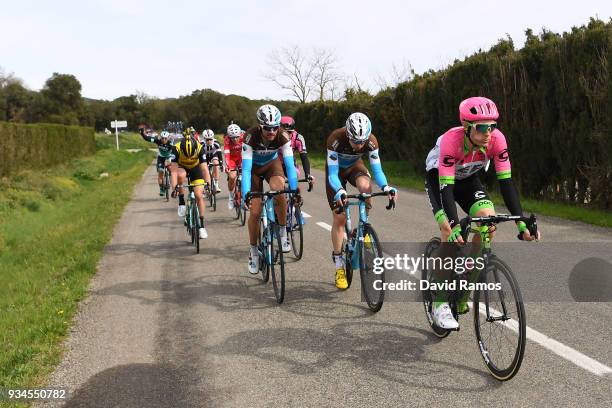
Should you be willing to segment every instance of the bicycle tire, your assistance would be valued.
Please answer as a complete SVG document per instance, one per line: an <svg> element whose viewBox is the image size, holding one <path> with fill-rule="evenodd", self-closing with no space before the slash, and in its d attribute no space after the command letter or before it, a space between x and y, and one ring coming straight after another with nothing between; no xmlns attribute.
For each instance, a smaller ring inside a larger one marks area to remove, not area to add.
<svg viewBox="0 0 612 408"><path fill-rule="evenodd" d="M280 304L284 302L285 288L285 267L280 235L280 227L277 223L272 224L271 232L272 238L270 241L270 246L272 254L272 265L271 272L274 291L277 303ZM276 240L276 246L274 243Z"/></svg>
<svg viewBox="0 0 612 408"><path fill-rule="evenodd" d="M193 226L194 242L196 249L196 253L199 254L200 252L200 242L199 227L200 229L199 211L196 203L192 205L193 211L192 215L194 228Z"/></svg>
<svg viewBox="0 0 612 408"><path fill-rule="evenodd" d="M213 191L211 197L212 204L211 202L212 211L216 211L216 202L217 204L216 196L216 192Z"/></svg>
<svg viewBox="0 0 612 408"><path fill-rule="evenodd" d="M232 200L234 207L235 216L234 219L237 220L240 218L241 212L242 211L240 203L240 195L235 190L234 193Z"/></svg>
<svg viewBox="0 0 612 408"><path fill-rule="evenodd" d="M377 235L371 224L365 224L363 230L363 237L370 235L370 248L366 247L364 240L360 240L359 244L360 246L359 261L362 293L371 311L375 313L379 311L382 307L384 302L384 290L382 284L380 289L375 289L371 283L377 280L385 281L384 269L381 274L374 274L373 269L373 258L383 258L383 252ZM365 251L372 251L371 256ZM376 292L377 296L373 296Z"/></svg>
<svg viewBox="0 0 612 408"><path fill-rule="evenodd" d="M303 252L303 226L301 221L302 217L301 211L300 207L294 207L293 215L294 220L291 220L290 224L290 235L292 247L293 252L296 259L299 260L302 258ZM299 242L295 243L298 238Z"/></svg>
<svg viewBox="0 0 612 408"><path fill-rule="evenodd" d="M260 220L260 226L258 238L258 250L260 254L259 261L259 269L262 275L262 281L265 283L269 281L270 271L270 266L268 262L267 249L267 245L265 249L262 243L265 241L264 238L266 235L268 230L263 228L263 221Z"/></svg>
<svg viewBox="0 0 612 408"><path fill-rule="evenodd" d="M484 293L479 290L474 290L473 308L474 326L478 347L481 355L486 366L494 378L500 381L505 381L509 380L516 375L519 370L523 360L526 343L526 316L521 292L517 281L510 267L504 262L494 255L490 255L486 271L482 272L478 282L487 282L488 275L498 282L499 274L494 273L497 271L501 273L506 279L510 287L516 307L514 321L510 321L502 330L509 330L518 334L515 352L510 363L507 367L501 367L494 361L496 355L483 338L483 334L481 325L482 313L480 313L480 297L484 296L485 310L488 298ZM495 291L503 299L505 295L502 287L502 291ZM486 319L484 323L494 324L497 322L487 322ZM506 309L509 303L505 303ZM503 337L507 340L507 335Z"/></svg>
<svg viewBox="0 0 612 408"><path fill-rule="evenodd" d="M433 318L433 307L435 294L430 290L423 290L422 293L423 304L426 318L432 330L437 337L444 338L450 334L451 330L441 328L434 323ZM440 238L434 236L428 243L424 253L425 259L426 261L441 244ZM432 278L433 270L427 270L426 265L428 263L424 263L424 267L421 271L421 280L429 282Z"/></svg>
<svg viewBox="0 0 612 408"><path fill-rule="evenodd" d="M170 187L169 174L167 168L164 173L164 183L165 197L167 202L169 201L170 197L170 191L169 193Z"/></svg>
<svg viewBox="0 0 612 408"><path fill-rule="evenodd" d="M243 208L241 210L240 222L241 226L244 226L245 224L247 219L246 214L246 210L247 209Z"/></svg>
<svg viewBox="0 0 612 408"><path fill-rule="evenodd" d="M344 260L345 272L346 277L348 285L347 289L351 287L352 282L353 274L352 260L353 252L350 248L352 237L356 230L353 230L353 233L347 232L345 228L345 233L347 234L347 238L344 239L342 247L342 252Z"/></svg>

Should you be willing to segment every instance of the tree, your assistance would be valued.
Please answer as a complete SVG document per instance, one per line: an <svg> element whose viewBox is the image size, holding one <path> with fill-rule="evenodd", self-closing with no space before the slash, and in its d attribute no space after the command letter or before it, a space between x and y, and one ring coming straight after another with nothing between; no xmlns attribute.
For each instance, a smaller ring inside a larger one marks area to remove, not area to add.
<svg viewBox="0 0 612 408"><path fill-rule="evenodd" d="M339 83L343 80L343 76L337 71L337 59L334 53L328 50L322 49L314 49L313 52L312 62L313 68L313 82L318 94L318 100L322 101L328 97L333 101L337 98L339 91Z"/></svg>
<svg viewBox="0 0 612 408"><path fill-rule="evenodd" d="M263 76L277 85L282 89L288 91L301 103L305 103L312 89L314 72L315 67L307 56L296 46L289 48L283 48L279 51L272 52L268 57L268 61L270 73Z"/></svg>
<svg viewBox="0 0 612 408"><path fill-rule="evenodd" d="M375 81L380 89L382 90L396 86L403 82L407 82L411 80L414 76L415 72L411 64L407 60L403 60L400 64L392 63L391 68L387 74L383 75L379 74Z"/></svg>
<svg viewBox="0 0 612 408"><path fill-rule="evenodd" d="M43 108L42 113L46 120L57 123L72 124L79 124L79 118L82 114L83 110L83 100L81 96L81 85L74 75L67 74L54 73L46 82L41 92Z"/></svg>

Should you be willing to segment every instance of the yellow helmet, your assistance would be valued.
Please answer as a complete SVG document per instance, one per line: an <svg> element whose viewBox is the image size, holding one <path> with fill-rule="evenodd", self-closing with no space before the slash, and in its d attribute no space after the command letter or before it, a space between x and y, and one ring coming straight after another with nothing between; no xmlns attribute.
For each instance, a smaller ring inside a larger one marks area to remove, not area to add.
<svg viewBox="0 0 612 408"><path fill-rule="evenodd" d="M198 154L198 147L199 143L192 137L187 137L185 140L180 143L180 150L183 155L188 158L192 158Z"/></svg>

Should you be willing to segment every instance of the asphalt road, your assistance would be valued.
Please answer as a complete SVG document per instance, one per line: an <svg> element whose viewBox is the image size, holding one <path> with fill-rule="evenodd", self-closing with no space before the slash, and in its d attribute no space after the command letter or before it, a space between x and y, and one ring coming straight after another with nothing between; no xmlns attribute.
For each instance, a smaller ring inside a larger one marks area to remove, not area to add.
<svg viewBox="0 0 612 408"><path fill-rule="evenodd" d="M305 226L305 255L301 261L287 263L286 303L277 306L271 285L247 274L248 246L246 228L233 221L226 205L226 191L220 196L217 213L207 213L208 240L202 241L202 253L196 256L176 212L176 204L159 200L153 167L148 169L114 232L66 344L65 357L50 380L50 385L67 387L71 398L64 406L103 407L260 407L316 407L483 406L611 406L612 395L612 348L611 343L612 303L527 302L529 338L521 371L509 382L501 383L492 378L482 362L473 331L471 317L462 318L462 330L440 341L431 333L420 303L389 302L374 316L361 301L358 280L348 291L340 292L334 286L329 231L331 216L325 199L322 172L315 172L319 182L312 193L305 194L304 211L310 215ZM611 246L612 230L540 216L539 224L546 240L566 243L547 247L542 243L519 243L535 269L554 275L577 263L576 254L597 250L588 245ZM401 190L397 210L386 212L381 198L370 216L383 242L425 242L437 232L425 195ZM515 242L515 227L500 228L497 241ZM559 273L558 286L568 286L564 272Z"/></svg>

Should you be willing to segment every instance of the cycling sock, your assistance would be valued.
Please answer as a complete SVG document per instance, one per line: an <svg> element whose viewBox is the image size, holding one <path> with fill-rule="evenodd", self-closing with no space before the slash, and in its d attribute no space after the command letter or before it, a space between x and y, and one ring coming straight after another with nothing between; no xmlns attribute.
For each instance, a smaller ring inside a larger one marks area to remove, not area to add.
<svg viewBox="0 0 612 408"><path fill-rule="evenodd" d="M332 253L332 257L335 264L336 269L342 268L344 266L344 262L342 254L337 254L333 252Z"/></svg>
<svg viewBox="0 0 612 408"><path fill-rule="evenodd" d="M440 290L436 292L436 294L434 304L434 308L436 308L443 304L448 302L448 299L446 291L442 291Z"/></svg>
<svg viewBox="0 0 612 408"><path fill-rule="evenodd" d="M204 227L204 217L201 216L200 219L200 225L203 229Z"/></svg>
<svg viewBox="0 0 612 408"><path fill-rule="evenodd" d="M250 253L251 257L256 257L258 256L258 252L257 245L251 245L250 248Z"/></svg>
<svg viewBox="0 0 612 408"><path fill-rule="evenodd" d="M179 194L178 199L179 197L179 205L185 205L185 202L184 195Z"/></svg>
<svg viewBox="0 0 612 408"><path fill-rule="evenodd" d="M285 238L287 237L287 232L286 225L279 225L280 235L280 237Z"/></svg>

